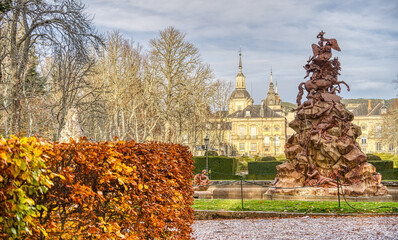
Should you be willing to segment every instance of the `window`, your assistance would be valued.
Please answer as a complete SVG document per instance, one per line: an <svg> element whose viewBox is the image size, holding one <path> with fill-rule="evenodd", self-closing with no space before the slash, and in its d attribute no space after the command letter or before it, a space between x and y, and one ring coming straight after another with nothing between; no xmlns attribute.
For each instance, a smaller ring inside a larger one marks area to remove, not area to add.
<svg viewBox="0 0 398 240"><path fill-rule="evenodd" d="M366 152L366 148L361 148L362 152Z"/></svg>
<svg viewBox="0 0 398 240"><path fill-rule="evenodd" d="M257 144L255 143L251 143L250 148L251 151L257 151Z"/></svg>
<svg viewBox="0 0 398 240"><path fill-rule="evenodd" d="M217 129L221 129L221 124L219 122L217 125Z"/></svg>
<svg viewBox="0 0 398 240"><path fill-rule="evenodd" d="M366 126L364 125L363 124L361 128L363 129L361 130L366 130Z"/></svg>
<svg viewBox="0 0 398 240"><path fill-rule="evenodd" d="M240 139L243 139L245 134L245 128L244 127L240 127L239 130L239 135Z"/></svg>
<svg viewBox="0 0 398 240"><path fill-rule="evenodd" d="M269 127L265 127L264 130L265 131L269 131Z"/></svg>
<svg viewBox="0 0 398 240"><path fill-rule="evenodd" d="M242 110L242 105L238 105L237 109L238 111Z"/></svg>
<svg viewBox="0 0 398 240"><path fill-rule="evenodd" d="M382 146L380 142L377 142L376 145L376 150L377 152L381 152L382 150Z"/></svg>
<svg viewBox="0 0 398 240"><path fill-rule="evenodd" d="M277 125L274 129L275 131L279 131L280 129Z"/></svg>
<svg viewBox="0 0 398 240"><path fill-rule="evenodd" d="M264 137L264 146L270 146L270 138L271 137L268 136Z"/></svg>
<svg viewBox="0 0 398 240"><path fill-rule="evenodd" d="M362 145L366 146L367 144L367 137L366 136L362 136L361 139L361 145Z"/></svg>
<svg viewBox="0 0 398 240"><path fill-rule="evenodd" d="M390 152L394 152L394 146L395 145L391 144L389 145L389 149L388 149Z"/></svg>
<svg viewBox="0 0 398 240"><path fill-rule="evenodd" d="M280 151L280 148L276 148L275 151L276 153Z"/></svg>
<svg viewBox="0 0 398 240"><path fill-rule="evenodd" d="M280 146L280 137L279 136L275 136L275 146Z"/></svg>
<svg viewBox="0 0 398 240"><path fill-rule="evenodd" d="M256 138L256 127L251 127L251 137L252 139Z"/></svg>
<svg viewBox="0 0 398 240"><path fill-rule="evenodd" d="M264 150L265 152L269 152L269 148L265 148Z"/></svg>
<svg viewBox="0 0 398 240"><path fill-rule="evenodd" d="M245 143L239 143L239 151L245 151Z"/></svg>
<svg viewBox="0 0 398 240"><path fill-rule="evenodd" d="M188 137L185 133L183 136L183 143L187 144L188 142Z"/></svg>
<svg viewBox="0 0 398 240"><path fill-rule="evenodd" d="M376 126L375 133L376 131L376 138L381 138L381 126Z"/></svg>

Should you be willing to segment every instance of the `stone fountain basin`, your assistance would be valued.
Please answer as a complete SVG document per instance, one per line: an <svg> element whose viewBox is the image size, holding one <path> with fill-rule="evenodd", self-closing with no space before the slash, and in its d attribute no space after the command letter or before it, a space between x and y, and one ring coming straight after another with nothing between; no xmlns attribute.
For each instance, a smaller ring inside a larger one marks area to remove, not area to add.
<svg viewBox="0 0 398 240"><path fill-rule="evenodd" d="M324 190L323 188L319 188L311 190L306 189L297 194L297 190L295 195L269 194L266 193L269 188L264 186L269 186L272 181L249 181L263 186L255 185L250 183L244 182L242 183L243 199L268 200L291 200L314 201L338 201L337 193L337 188L329 188L328 191L329 195L327 196L307 195L306 192L319 192ZM241 187L240 182L235 182L227 185L228 181L214 181L207 191L195 192L194 197L200 199L241 199ZM382 184L388 187L388 195L384 196L366 196L356 197L346 196L347 201L351 202L358 201L394 202L398 202L398 182L383 181ZM344 201L343 197L340 194L341 201Z"/></svg>

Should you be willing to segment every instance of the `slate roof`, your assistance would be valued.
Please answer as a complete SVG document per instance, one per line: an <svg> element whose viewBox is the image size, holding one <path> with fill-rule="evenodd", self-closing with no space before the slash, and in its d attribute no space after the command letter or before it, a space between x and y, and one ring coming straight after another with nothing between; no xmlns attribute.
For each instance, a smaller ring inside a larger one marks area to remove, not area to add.
<svg viewBox="0 0 398 240"><path fill-rule="evenodd" d="M365 103L359 103L359 106L358 106L353 109L348 108L354 115L355 116L380 116L383 108L387 109L391 107L392 102L391 101L387 101L373 100L372 98L371 102L370 109L367 107L369 107L367 102ZM356 103L352 103L350 104L354 104Z"/></svg>
<svg viewBox="0 0 398 240"><path fill-rule="evenodd" d="M242 88L235 89L232 93L230 97L230 99L243 98L251 98L251 97L249 93L246 89Z"/></svg>
<svg viewBox="0 0 398 240"><path fill-rule="evenodd" d="M235 112L227 116L230 118L274 118L283 117L271 109L264 105L250 105L245 108L245 109L238 111Z"/></svg>

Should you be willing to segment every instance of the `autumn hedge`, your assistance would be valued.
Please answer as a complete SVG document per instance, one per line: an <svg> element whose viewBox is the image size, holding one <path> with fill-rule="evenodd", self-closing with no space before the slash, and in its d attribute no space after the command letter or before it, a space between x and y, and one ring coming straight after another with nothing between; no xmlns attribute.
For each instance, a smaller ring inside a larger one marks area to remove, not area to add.
<svg viewBox="0 0 398 240"><path fill-rule="evenodd" d="M83 139L79 142L63 143L48 143L43 149L41 157L52 175L52 187L45 192L31 195L34 206L38 206L32 216L33 222L36 226L29 229L34 239L190 239L193 212L191 208L193 192L191 182L193 167L192 157L187 148L180 145L164 144L154 142L148 143L122 142L101 142L93 143ZM22 231L20 236L32 238L27 231Z"/></svg>

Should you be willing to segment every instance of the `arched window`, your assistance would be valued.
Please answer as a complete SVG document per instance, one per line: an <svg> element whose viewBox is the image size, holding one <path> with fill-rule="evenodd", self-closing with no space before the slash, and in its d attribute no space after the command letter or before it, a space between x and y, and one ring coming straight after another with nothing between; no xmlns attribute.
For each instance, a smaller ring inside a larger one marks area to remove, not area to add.
<svg viewBox="0 0 398 240"><path fill-rule="evenodd" d="M382 130L381 126L376 126L375 130L376 134L376 138L381 138L381 130Z"/></svg>
<svg viewBox="0 0 398 240"><path fill-rule="evenodd" d="M270 146L270 137L269 136L265 136L264 139L264 146Z"/></svg>
<svg viewBox="0 0 398 240"><path fill-rule="evenodd" d="M279 136L275 136L275 146L280 146L280 137Z"/></svg>
<svg viewBox="0 0 398 240"><path fill-rule="evenodd" d="M367 137L366 136L362 136L361 139L361 144L363 145L367 145Z"/></svg>

